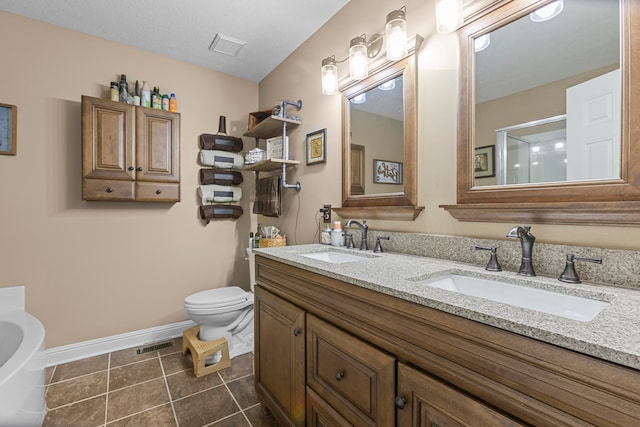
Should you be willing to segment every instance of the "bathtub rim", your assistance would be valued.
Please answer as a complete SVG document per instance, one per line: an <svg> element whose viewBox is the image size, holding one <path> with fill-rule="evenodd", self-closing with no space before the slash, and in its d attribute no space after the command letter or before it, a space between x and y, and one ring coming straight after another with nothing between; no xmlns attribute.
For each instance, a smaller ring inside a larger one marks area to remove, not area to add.
<svg viewBox="0 0 640 427"><path fill-rule="evenodd" d="M0 323L4 322L16 324L23 330L23 339L16 350L13 354L0 369L0 387L6 384L37 356L37 353L44 351L45 333L44 327L38 318L25 311L19 310L12 311L0 312Z"/></svg>

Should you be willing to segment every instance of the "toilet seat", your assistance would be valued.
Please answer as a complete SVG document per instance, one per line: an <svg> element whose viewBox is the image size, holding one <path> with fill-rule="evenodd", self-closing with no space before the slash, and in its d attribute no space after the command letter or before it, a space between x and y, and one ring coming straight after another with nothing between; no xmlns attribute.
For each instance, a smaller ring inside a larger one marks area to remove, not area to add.
<svg viewBox="0 0 640 427"><path fill-rule="evenodd" d="M229 311L241 309L249 305L253 304L253 294L245 291L237 287L228 287L211 289L195 293L185 298L184 304L185 308L195 313L199 312L203 313L205 312L210 313L218 311Z"/></svg>

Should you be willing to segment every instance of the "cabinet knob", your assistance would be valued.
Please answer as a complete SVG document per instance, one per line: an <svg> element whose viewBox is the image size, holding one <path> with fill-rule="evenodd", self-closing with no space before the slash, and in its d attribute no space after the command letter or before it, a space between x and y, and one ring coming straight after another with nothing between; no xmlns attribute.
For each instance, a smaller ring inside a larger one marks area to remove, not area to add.
<svg viewBox="0 0 640 427"><path fill-rule="evenodd" d="M405 398L401 397L396 397L395 400L395 406L399 409L404 409L404 406L405 408L407 402Z"/></svg>
<svg viewBox="0 0 640 427"><path fill-rule="evenodd" d="M107 187L106 191L107 193L111 193L113 192L113 188L111 187Z"/></svg>
<svg viewBox="0 0 640 427"><path fill-rule="evenodd" d="M159 195L159 193L160 195L162 191L159 189L158 190L157 189L155 193Z"/></svg>
<svg viewBox="0 0 640 427"><path fill-rule="evenodd" d="M338 371L337 373L336 371L335 377L337 381L342 381L340 380L344 377L344 373L340 371Z"/></svg>
<svg viewBox="0 0 640 427"><path fill-rule="evenodd" d="M302 329L296 328L293 332L295 336L299 336L302 331L300 330Z"/></svg>
<svg viewBox="0 0 640 427"><path fill-rule="evenodd" d="M142 167L138 167L137 170L137 171L141 172L143 170Z"/></svg>
<svg viewBox="0 0 640 427"><path fill-rule="evenodd" d="M128 169L129 171L133 171L135 168L133 166L129 166Z"/></svg>

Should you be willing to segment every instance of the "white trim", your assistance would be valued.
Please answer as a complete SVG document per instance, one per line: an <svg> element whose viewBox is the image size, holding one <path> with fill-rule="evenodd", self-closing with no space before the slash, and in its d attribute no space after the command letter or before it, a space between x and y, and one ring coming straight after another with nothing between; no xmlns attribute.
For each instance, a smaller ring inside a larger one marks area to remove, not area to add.
<svg viewBox="0 0 640 427"><path fill-rule="evenodd" d="M172 338L181 336L184 330L196 325L193 321L188 320L180 322L126 333L82 342L51 348L46 350L46 366L48 367L81 359L141 345L158 342Z"/></svg>

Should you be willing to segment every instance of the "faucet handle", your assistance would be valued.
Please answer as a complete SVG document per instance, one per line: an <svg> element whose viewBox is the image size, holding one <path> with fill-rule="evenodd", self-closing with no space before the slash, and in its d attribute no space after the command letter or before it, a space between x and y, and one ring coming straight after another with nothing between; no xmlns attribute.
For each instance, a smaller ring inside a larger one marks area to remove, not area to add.
<svg viewBox="0 0 640 427"><path fill-rule="evenodd" d="M501 265L499 263L497 257L497 247L491 247L475 246L475 250L485 250L490 251L490 259L485 269L489 271L502 271Z"/></svg>
<svg viewBox="0 0 640 427"><path fill-rule="evenodd" d="M375 247L373 252L376 253L380 253L384 252L381 246L380 241L381 239L385 240L389 240L391 239L387 236L377 236L376 238L376 242Z"/></svg>
<svg viewBox="0 0 640 427"><path fill-rule="evenodd" d="M566 262L565 269L557 280L564 282L577 284L581 283L578 275L575 269L574 261L583 261L595 263L602 264L602 258L592 258L578 257L573 254L566 254Z"/></svg>
<svg viewBox="0 0 640 427"><path fill-rule="evenodd" d="M353 233L346 233L347 241L348 239L347 249L354 249L355 247L353 237Z"/></svg>

